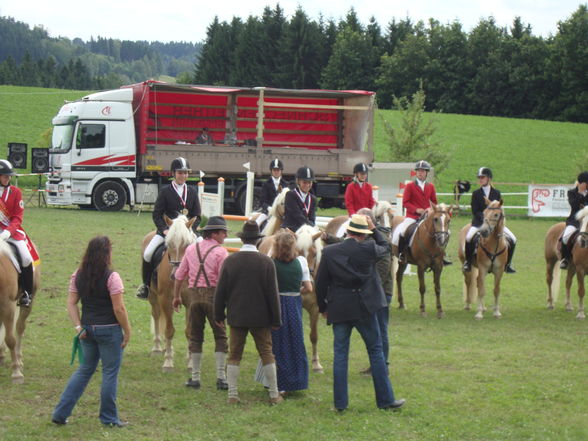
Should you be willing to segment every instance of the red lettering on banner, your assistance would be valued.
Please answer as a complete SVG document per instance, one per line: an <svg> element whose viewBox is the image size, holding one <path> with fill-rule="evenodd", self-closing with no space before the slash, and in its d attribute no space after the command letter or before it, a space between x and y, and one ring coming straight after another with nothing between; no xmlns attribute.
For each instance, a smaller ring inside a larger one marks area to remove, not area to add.
<svg viewBox="0 0 588 441"><path fill-rule="evenodd" d="M535 214L541 211L541 207L545 205L545 201L544 203L540 198L547 198L549 197L551 192L547 189L543 189L537 188L538 189L533 189L532 194L532 210Z"/></svg>

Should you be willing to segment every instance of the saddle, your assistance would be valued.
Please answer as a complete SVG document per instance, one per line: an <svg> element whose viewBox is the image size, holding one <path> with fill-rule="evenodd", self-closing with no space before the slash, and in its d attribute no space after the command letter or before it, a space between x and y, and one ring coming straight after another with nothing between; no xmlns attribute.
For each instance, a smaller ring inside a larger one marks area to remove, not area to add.
<svg viewBox="0 0 588 441"><path fill-rule="evenodd" d="M12 255L9 257L18 273L20 273L23 265L22 264L22 259L15 244L10 242L6 243L11 247L12 251Z"/></svg>
<svg viewBox="0 0 588 441"><path fill-rule="evenodd" d="M558 239L556 250L558 255L558 257L563 258L562 248L565 246L568 250L568 254L571 255L572 249L575 242L579 234L579 230L578 230L573 233L572 234L569 239L567 245L563 245L563 232Z"/></svg>
<svg viewBox="0 0 588 441"><path fill-rule="evenodd" d="M157 285L158 268L163 258L163 256L167 248L163 242L156 248L154 252L151 260L152 274L152 281Z"/></svg>

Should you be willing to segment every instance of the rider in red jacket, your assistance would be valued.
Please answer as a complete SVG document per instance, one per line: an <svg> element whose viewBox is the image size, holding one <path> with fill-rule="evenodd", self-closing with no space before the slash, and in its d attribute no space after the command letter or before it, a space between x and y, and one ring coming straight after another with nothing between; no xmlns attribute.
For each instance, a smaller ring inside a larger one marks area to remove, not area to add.
<svg viewBox="0 0 588 441"><path fill-rule="evenodd" d="M26 235L22 229L21 224L23 220L24 206L21 190L17 187L10 185L11 178L15 173L11 163L6 160L0 160L0 239L11 243L16 246L21 259L22 266L19 283L23 292L18 301L18 306L30 306L32 300L33 286L33 259L27 245Z"/></svg>
<svg viewBox="0 0 588 441"><path fill-rule="evenodd" d="M373 196L373 187L367 182L368 172L368 166L364 163L359 163L354 166L353 172L354 176L353 181L349 184L347 186L345 194L345 203L349 216L353 215L362 208L367 208L372 209L376 202Z"/></svg>

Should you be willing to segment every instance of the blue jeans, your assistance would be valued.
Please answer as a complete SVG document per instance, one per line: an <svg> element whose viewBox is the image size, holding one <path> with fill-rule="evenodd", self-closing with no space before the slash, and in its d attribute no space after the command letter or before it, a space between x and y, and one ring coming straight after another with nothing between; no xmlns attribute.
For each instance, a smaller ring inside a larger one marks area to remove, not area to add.
<svg viewBox="0 0 588 441"><path fill-rule="evenodd" d="M348 405L348 361L350 338L353 328L357 329L365 343L369 358L371 371L376 397L376 403L379 408L384 408L392 404L395 400L392 385L388 377L387 367L384 359L379 325L375 313L362 320L338 323L333 323L334 345L334 406L338 409L345 409Z"/></svg>
<svg viewBox="0 0 588 441"><path fill-rule="evenodd" d="M70 416L75 405L83 393L86 387L97 368L100 359L102 362L102 373L101 400L99 417L102 424L118 423L119 421L116 403L118 376L121 364L123 351L121 345L123 338L122 328L118 325L111 326L85 326L87 338L80 340L83 351L84 361L70 379L53 413L53 420L64 421Z"/></svg>
<svg viewBox="0 0 588 441"><path fill-rule="evenodd" d="M388 335L389 313L389 306L387 306L375 312L379 326L382 342L384 359L387 365L389 361L389 339ZM390 306L391 300L391 296L386 295L387 303Z"/></svg>

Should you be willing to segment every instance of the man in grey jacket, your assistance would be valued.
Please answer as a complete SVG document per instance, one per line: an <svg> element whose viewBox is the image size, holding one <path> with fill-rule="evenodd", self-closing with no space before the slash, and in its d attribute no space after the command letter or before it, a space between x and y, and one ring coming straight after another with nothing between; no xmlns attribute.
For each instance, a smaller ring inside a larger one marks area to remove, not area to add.
<svg viewBox="0 0 588 441"><path fill-rule="evenodd" d="M219 326L225 327L225 318L230 326L229 345L229 353L227 364L228 403L239 403L238 388L239 367L248 333L252 334L261 359L265 377L269 383L270 404L277 404L283 400L278 391L275 359L272 350L271 330L281 327L281 314L275 266L270 258L258 252L255 245L262 236L256 221L249 221L244 224L243 230L237 234L243 243L241 250L227 258L224 262L215 292L214 304L215 320Z"/></svg>

